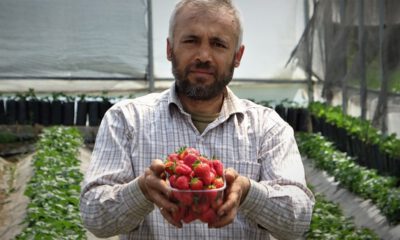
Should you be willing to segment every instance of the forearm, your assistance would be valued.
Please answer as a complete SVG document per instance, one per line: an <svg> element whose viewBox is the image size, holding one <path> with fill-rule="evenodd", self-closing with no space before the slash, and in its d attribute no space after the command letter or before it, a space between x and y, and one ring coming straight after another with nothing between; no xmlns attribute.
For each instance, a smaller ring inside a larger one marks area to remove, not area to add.
<svg viewBox="0 0 400 240"><path fill-rule="evenodd" d="M93 183L88 185L84 189L82 193L80 205L81 213L84 226L94 234L99 237L107 237L129 232L137 227L146 215L147 215L155 208L152 202L148 201L140 189L137 178L131 182L127 184L111 186L107 185L99 186Z"/></svg>
<svg viewBox="0 0 400 240"><path fill-rule="evenodd" d="M262 227L268 230L271 234L280 239L295 239L295 238L303 235L309 228L310 221L314 202L314 198L311 192L301 184L294 184L274 182L256 182L251 179L251 186L246 198L241 205L239 211Z"/></svg>

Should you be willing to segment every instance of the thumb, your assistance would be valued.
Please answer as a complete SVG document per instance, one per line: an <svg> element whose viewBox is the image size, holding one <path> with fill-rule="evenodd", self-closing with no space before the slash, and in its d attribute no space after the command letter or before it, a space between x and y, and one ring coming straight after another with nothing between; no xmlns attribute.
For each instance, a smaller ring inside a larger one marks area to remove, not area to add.
<svg viewBox="0 0 400 240"><path fill-rule="evenodd" d="M228 185L229 184L230 184L234 182L235 180L239 175L233 168L226 168L224 174L225 172L225 179Z"/></svg>

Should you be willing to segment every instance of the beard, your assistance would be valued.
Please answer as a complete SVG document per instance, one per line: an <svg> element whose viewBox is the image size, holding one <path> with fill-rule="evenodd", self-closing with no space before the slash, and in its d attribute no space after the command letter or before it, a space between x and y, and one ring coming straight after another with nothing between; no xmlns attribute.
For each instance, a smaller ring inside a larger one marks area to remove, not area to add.
<svg viewBox="0 0 400 240"><path fill-rule="evenodd" d="M218 72L209 62L198 62L192 63L186 66L183 71L179 71L178 68L179 63L175 55L173 52L171 57L172 67L172 72L176 80L176 89L178 93L183 94L189 98L195 100L209 100L216 97L224 92L225 88L230 82L232 79L234 71L234 60L233 58L231 64L229 67L228 71L220 74ZM189 80L188 76L191 70L191 69L195 69L212 70L213 74L214 80L212 84L208 85L203 84L204 80L200 77L197 77L193 83Z"/></svg>

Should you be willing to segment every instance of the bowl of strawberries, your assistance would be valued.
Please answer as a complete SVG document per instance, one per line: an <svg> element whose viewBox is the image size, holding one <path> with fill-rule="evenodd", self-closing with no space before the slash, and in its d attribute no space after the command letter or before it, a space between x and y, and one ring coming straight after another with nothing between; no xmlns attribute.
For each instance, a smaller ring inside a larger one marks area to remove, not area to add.
<svg viewBox="0 0 400 240"><path fill-rule="evenodd" d="M215 158L209 158L201 154L197 149L190 147L182 147L177 151L168 155L164 163L167 183L171 189L170 200L178 204L179 210L173 213L173 218L177 221L182 221L187 224L197 220L209 224L214 222L218 219L217 210L223 204L224 192L226 185L224 174L224 167L221 161Z"/></svg>

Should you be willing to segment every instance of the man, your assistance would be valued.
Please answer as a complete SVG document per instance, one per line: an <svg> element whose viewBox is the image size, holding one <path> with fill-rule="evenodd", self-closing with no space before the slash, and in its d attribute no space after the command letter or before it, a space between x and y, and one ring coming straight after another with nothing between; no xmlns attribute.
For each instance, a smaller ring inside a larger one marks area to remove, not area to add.
<svg viewBox="0 0 400 240"><path fill-rule="evenodd" d="M101 124L82 192L80 205L84 226L99 237L119 235L121 239L270 239L271 235L279 239L292 239L302 236L309 226L314 202L313 194L306 187L303 167L292 130L273 110L255 104L247 100L238 99L227 86L233 77L234 68L239 66L244 50L242 43L242 26L238 12L229 0L183 0L177 4L170 21L170 31L167 43L167 57L172 63L172 70L176 81L171 88L161 93L156 93L118 103L107 112ZM194 147L207 156L218 156L226 168L225 174L227 185L224 202L217 211L220 220L212 224L195 223L183 224L173 219L172 214L178 207L169 200L170 190L162 177L164 166L162 159L182 146Z"/></svg>

